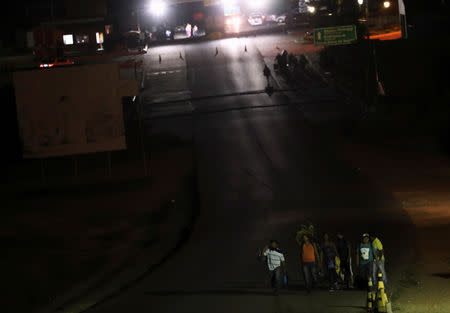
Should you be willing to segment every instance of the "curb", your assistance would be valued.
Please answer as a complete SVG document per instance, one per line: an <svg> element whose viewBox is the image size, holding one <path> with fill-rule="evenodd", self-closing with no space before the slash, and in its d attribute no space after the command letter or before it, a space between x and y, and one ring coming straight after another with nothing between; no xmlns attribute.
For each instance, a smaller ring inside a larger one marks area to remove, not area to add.
<svg viewBox="0 0 450 313"><path fill-rule="evenodd" d="M136 283L144 278L162 264L175 254L178 249L182 246L190 234L197 215L195 206L198 205L195 197L193 203L189 203L185 210L180 210L175 205L171 205L169 214L166 219L171 221L174 230L166 233L170 236L146 248L120 266L114 269L106 271L87 281L79 283L76 287L47 306L33 312L38 313L51 313L55 312L66 313L79 313L84 312L116 296ZM129 262L138 259L140 264L132 268L126 268ZM193 178L196 186L196 177L194 174Z"/></svg>

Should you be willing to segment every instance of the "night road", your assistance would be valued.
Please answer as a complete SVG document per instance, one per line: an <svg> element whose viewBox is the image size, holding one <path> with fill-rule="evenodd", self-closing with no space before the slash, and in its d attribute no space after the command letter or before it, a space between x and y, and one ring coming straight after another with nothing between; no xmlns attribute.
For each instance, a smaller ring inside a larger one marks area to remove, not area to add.
<svg viewBox="0 0 450 313"><path fill-rule="evenodd" d="M344 100L331 89L312 83L305 89L295 92L277 92L270 97L264 91L266 80L262 73L265 60L257 46L272 45L271 37L232 39L181 46L154 47L144 58L145 89L142 94L144 118L154 132L168 131L194 140L200 208L189 238L171 258L137 283L91 308L88 312L344 312L362 312L365 304L365 293L361 291L342 291L331 294L324 288L306 296L299 264L299 251L294 238L300 224L311 221L323 232L334 234L340 229L354 239L367 230L375 230L383 234L390 254L410 232L410 221L393 198L359 174L357 170L335 156L324 136L316 132L305 119L302 109L304 103L318 103L332 99L331 104ZM266 267L256 261L256 253L270 238L279 240L287 258L287 268L291 285L282 291L280 297L273 297L267 283L268 275ZM275 89L281 87L272 79ZM158 55L162 55L162 63L158 63ZM392 260L389 266L395 266L396 261ZM401 253L408 254L408 246ZM243 51L246 44L248 52Z"/></svg>
<svg viewBox="0 0 450 313"><path fill-rule="evenodd" d="M2 142L0 188L0 220L2 313L376 313L450 313L450 227L450 45L450 0L297 0L17 0L0 12L0 81Z"/></svg>

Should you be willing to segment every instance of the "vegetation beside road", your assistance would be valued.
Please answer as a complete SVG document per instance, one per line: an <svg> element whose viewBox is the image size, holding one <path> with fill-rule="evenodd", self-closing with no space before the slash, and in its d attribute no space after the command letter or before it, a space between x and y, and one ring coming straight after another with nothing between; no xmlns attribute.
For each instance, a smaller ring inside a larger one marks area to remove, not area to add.
<svg viewBox="0 0 450 313"><path fill-rule="evenodd" d="M405 41L381 42L375 44L376 62L379 78L385 94L371 95L367 86L378 87L368 84L367 78L371 74L371 59L367 45L363 43L352 45L325 48L321 53L321 70L330 72L337 84L356 100L366 103L367 112L357 120L345 120L333 124L333 146L338 157L348 162L363 175L394 196L397 202L401 203L415 227L415 237L410 239L415 245L414 258L405 260L394 270L390 284L394 309L401 312L448 312L450 304L442 299L449 299L448 277L448 261L450 257L448 251L440 248L449 236L450 216L448 209L450 202L450 130L450 110L447 104L449 91L441 79L447 76L450 52L448 47L436 42L433 48L417 38ZM401 250L390 258L401 258Z"/></svg>

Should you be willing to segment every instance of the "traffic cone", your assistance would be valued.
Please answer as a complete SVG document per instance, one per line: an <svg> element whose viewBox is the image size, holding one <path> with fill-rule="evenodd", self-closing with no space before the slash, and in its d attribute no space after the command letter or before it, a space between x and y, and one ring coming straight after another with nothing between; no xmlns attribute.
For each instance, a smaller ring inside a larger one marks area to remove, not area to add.
<svg viewBox="0 0 450 313"><path fill-rule="evenodd" d="M217 56L219 52L217 47L216 46L216 51L215 56Z"/></svg>
<svg viewBox="0 0 450 313"><path fill-rule="evenodd" d="M377 303L377 309L378 313L387 313L387 304L388 300L386 295L385 290L382 273L380 272L378 274Z"/></svg>
<svg viewBox="0 0 450 313"><path fill-rule="evenodd" d="M179 54L179 58L182 60L184 60L181 52Z"/></svg>
<svg viewBox="0 0 450 313"><path fill-rule="evenodd" d="M278 51L280 49L277 43L276 48Z"/></svg>
<svg viewBox="0 0 450 313"><path fill-rule="evenodd" d="M368 291L366 307L368 313L369 311L369 313L373 312L373 298L372 294L373 286L372 280L373 279L369 278L368 285Z"/></svg>

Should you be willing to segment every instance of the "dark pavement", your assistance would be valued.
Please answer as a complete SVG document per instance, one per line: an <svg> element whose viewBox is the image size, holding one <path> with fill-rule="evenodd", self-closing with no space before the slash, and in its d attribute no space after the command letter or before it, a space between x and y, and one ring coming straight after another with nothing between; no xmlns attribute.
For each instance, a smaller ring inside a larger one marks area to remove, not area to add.
<svg viewBox="0 0 450 313"><path fill-rule="evenodd" d="M364 291L342 291L332 294L325 290L319 290L308 297L304 291L298 258L299 254L294 238L299 225L309 221L314 222L320 232L329 232L334 235L337 230L341 230L356 243L362 231L378 231L386 247L387 255L401 247L406 255L409 250L403 240L410 234L411 226L406 214L390 195L361 175L347 163L337 158L323 134L314 130L305 119L299 103L320 102L323 94L329 99L331 91L324 87L313 87L306 93L276 93L270 97L263 92L266 82L262 74L264 59L250 39L228 39L219 41L168 48L176 56L182 48L185 61L173 75L186 75L187 82L176 98L177 102L165 103L160 97L157 105L152 104L150 94L144 102L145 119L153 132L168 131L193 138L195 144L200 208L191 236L173 257L134 286L92 308L89 312L349 312L361 312L365 303ZM267 269L256 261L256 251L271 239L278 239L286 254L291 286L283 291L280 297L271 296L267 283ZM152 116L152 106L158 107L158 112L174 113L173 117ZM393 260L388 260L388 271L397 266ZM336 95L335 102L345 101ZM144 58L152 58L151 50ZM248 52L244 52L244 45L248 45ZM219 52L215 55L216 46Z"/></svg>

